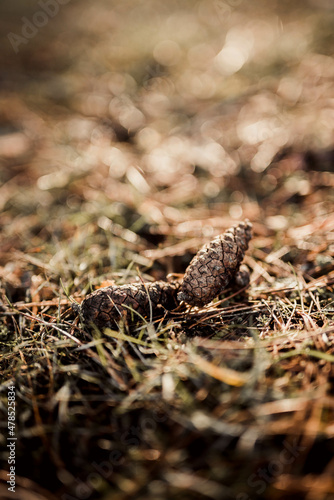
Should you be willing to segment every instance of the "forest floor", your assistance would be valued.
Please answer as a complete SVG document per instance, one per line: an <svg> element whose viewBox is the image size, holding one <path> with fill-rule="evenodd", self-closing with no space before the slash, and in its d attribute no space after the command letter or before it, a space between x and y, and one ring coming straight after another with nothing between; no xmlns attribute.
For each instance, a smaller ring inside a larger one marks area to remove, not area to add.
<svg viewBox="0 0 334 500"><path fill-rule="evenodd" d="M18 1L0 15L1 64L0 89L0 428L0 498L6 500L74 500L257 499L329 500L334 498L334 45L332 2L253 2L251 7L241 0L221 2L102 1L93 4L71 0L29 38L10 38L7 33L23 34L27 21L36 22L41 8ZM251 272L250 286L240 291L229 289L208 306L166 316L164 320L107 332L91 331L82 324L70 306L100 286L163 279L170 273L183 273L199 247L245 217L253 223L253 237L244 260ZM9 458L8 438L15 436L15 493L8 491Z"/></svg>

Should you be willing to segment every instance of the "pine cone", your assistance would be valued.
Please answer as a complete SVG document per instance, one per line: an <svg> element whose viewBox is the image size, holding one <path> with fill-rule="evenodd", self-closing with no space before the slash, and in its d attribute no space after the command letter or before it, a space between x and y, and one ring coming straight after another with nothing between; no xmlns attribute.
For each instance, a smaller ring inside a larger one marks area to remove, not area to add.
<svg viewBox="0 0 334 500"><path fill-rule="evenodd" d="M248 247L248 243L251 238L251 230L252 226L248 220L227 230L223 235L219 235L209 243L204 246L194 257L186 270L181 287L180 291L177 296L179 301L184 301L191 305L199 306L203 306L213 300L220 292L226 288L228 284L238 271L240 264Z"/></svg>
<svg viewBox="0 0 334 500"><path fill-rule="evenodd" d="M247 266L243 264L241 264L239 270L235 276L232 280L232 286L236 287L237 288L243 288L249 285L250 281L250 274L249 270Z"/></svg>
<svg viewBox="0 0 334 500"><path fill-rule="evenodd" d="M218 236L200 250L192 260L186 271L182 282L177 281L171 282L158 281L151 283L139 283L108 287L97 290L86 297L79 308L84 321L87 325L94 324L101 329L105 327L115 327L121 319L132 325L142 321L142 317L149 319L163 318L166 310L174 310L181 300L191 305L203 306L211 301L234 279L239 286L247 286L247 273L243 270L238 273L241 262L248 247L248 243L251 238L251 224L247 221L228 229L223 235Z"/></svg>
<svg viewBox="0 0 334 500"><path fill-rule="evenodd" d="M125 320L128 324L135 324L142 321L142 317L149 319L152 313L152 319L163 317L166 310L172 310L178 306L177 295L180 285L177 281L170 283L161 281L157 281L152 283L143 283L127 284L119 286L112 286L99 289L87 296L82 303L80 307L80 311L84 321L88 325L92 323L101 329L108 327L115 327L121 319Z"/></svg>

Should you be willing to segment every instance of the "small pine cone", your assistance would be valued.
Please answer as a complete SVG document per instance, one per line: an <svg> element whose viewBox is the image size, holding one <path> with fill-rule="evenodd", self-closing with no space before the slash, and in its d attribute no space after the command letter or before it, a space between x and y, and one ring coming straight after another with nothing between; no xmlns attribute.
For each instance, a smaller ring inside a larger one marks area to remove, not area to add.
<svg viewBox="0 0 334 500"><path fill-rule="evenodd" d="M157 281L152 283L141 283L127 284L119 286L111 286L99 289L87 296L81 304L80 309L81 315L86 325L94 324L100 329L107 327L115 327L119 321L123 319L129 324L135 324L142 321L141 316L149 319L152 311L152 319L163 317L165 310L172 310L177 307L178 303L177 298L177 292L180 286L179 282L174 282L170 283L161 281Z"/></svg>
<svg viewBox="0 0 334 500"><path fill-rule="evenodd" d="M210 302L224 289L236 274L243 259L252 235L251 232L252 225L248 220L227 230L223 235L219 235L209 243L204 246L194 257L186 270L178 297L179 301L184 301L189 304L201 307Z"/></svg>
<svg viewBox="0 0 334 500"><path fill-rule="evenodd" d="M234 285L239 288L244 288L249 285L250 281L250 274L249 270L247 266L243 264L241 264L239 270L232 281L232 285Z"/></svg>

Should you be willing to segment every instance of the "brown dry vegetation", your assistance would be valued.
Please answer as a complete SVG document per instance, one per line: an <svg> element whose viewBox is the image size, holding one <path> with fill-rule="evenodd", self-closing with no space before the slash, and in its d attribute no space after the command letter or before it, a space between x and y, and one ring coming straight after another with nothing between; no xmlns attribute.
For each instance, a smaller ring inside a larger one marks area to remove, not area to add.
<svg viewBox="0 0 334 500"><path fill-rule="evenodd" d="M31 20L41 6L18 1L0 8L1 61L0 92L0 330L1 498L6 499L198 499L283 499L328 500L334 497L334 210L334 104L333 13L331 1L287 2L205 1L201 2L70 1L15 54L6 34L22 32L22 15ZM253 223L254 233L245 261L252 273L249 288L239 291L229 289L206 308L171 313L162 321L105 333L85 329L70 306L100 286L166 278L168 273L182 273L199 246L246 216ZM16 384L16 494L7 491L7 387Z"/></svg>

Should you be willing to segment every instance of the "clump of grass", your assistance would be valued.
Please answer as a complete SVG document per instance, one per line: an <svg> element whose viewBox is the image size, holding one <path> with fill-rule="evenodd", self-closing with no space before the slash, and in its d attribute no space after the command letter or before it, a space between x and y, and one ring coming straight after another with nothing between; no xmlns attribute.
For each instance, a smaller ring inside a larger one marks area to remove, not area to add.
<svg viewBox="0 0 334 500"><path fill-rule="evenodd" d="M82 292L75 283L66 280L57 290L57 297L24 302L3 301L1 411L6 414L6 387L15 383L17 398L17 467L36 484L55 492L77 494L79 484L86 489L89 498L97 498L107 491L117 498L132 496L154 498L159 490L193 499L200 495L211 498L230 497L253 490L250 478L264 470L271 474L266 495L283 489L282 474L288 474L284 488L287 493L292 486L302 495L303 485L296 482L301 473L315 470L313 455L319 448L320 434L323 447L329 446L330 436L325 433L332 419L331 399L334 328L331 306L333 294L330 275L303 281L290 267L290 286L281 287L280 278L274 277L268 287L262 277L252 281L248 289L241 292L227 291L220 299L205 307L173 312L163 320L131 328L125 325L119 330L86 330L71 308L71 300L81 301ZM270 468L285 449L292 450L289 469L283 462L278 476ZM267 266L258 260L253 267L258 272ZM51 286L47 281L40 284L39 293ZM33 459L27 463L26 456L35 448ZM66 297L64 290L72 290L72 297ZM323 456L321 463L325 470L327 458Z"/></svg>
<svg viewBox="0 0 334 500"><path fill-rule="evenodd" d="M202 2L198 3L152 2L134 9L121 2L71 3L14 56L8 43L0 55L5 67L0 86L0 410L0 498L8 498L8 388L15 385L16 409L16 473L17 497L46 500L101 499L260 499L328 500L333 497L334 270L333 259L333 145L329 144L332 131L328 104L333 98L331 11L303 3L290 9L285 1L278 9L285 36L277 29L277 6L255 0L250 10L245 2ZM151 281L163 279L170 273L183 273L198 247L246 216L253 224L255 234L245 260L252 273L250 285L242 291L228 290L205 308L181 308L154 322L146 318L140 326L101 331L84 327L72 306L101 285L132 283L138 276ZM249 49L244 66L232 74L223 72L227 53L242 44L243 36ZM4 13L3 32L22 32L22 15L15 11L20 2L14 2L9 25ZM259 37L264 28L272 41L265 47ZM176 56L175 64L170 64L169 51ZM326 50L316 53L325 42Z"/></svg>

